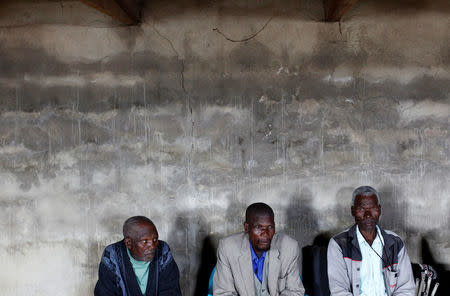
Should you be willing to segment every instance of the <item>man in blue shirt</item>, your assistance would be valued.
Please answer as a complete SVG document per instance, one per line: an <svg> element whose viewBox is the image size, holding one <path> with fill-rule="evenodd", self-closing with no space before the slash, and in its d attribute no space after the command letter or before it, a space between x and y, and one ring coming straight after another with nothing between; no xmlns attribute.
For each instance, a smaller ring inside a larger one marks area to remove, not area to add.
<svg viewBox="0 0 450 296"><path fill-rule="evenodd" d="M304 296L304 288L299 276L299 250L298 243L287 235L275 233L274 211L267 204L261 203L254 203L247 208L244 226L244 232L232 235L223 239L219 242L217 263L213 281L213 289L214 295L266 296L289 295Z"/></svg>
<svg viewBox="0 0 450 296"><path fill-rule="evenodd" d="M101 259L99 270L99 278L94 291L94 296L181 296L181 292L179 284L179 271L177 265L174 260L169 247L164 241L158 240L158 233L156 228L151 220L143 216L135 216L126 220L123 227L123 231L124 239L106 247Z"/></svg>

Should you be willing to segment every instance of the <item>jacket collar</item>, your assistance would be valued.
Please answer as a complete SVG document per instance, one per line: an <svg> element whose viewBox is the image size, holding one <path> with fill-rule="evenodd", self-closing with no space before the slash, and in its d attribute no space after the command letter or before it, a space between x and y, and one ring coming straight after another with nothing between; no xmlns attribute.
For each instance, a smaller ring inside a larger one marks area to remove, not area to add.
<svg viewBox="0 0 450 296"><path fill-rule="evenodd" d="M127 248L123 240L122 239L121 244L121 248L122 258L124 266L124 277L125 285L130 295L142 295L142 293L139 287L136 276L135 276L133 268L127 253Z"/></svg>
<svg viewBox="0 0 450 296"><path fill-rule="evenodd" d="M127 247L122 239L121 244L121 250L124 267L124 273L125 271L124 279L126 283L127 289L131 295L143 295L141 291L131 263L127 253ZM145 296L154 295L154 288L157 292L158 282L158 273L157 266L156 262L158 262L159 252L159 248L155 251L155 256L150 263L149 268L149 276Z"/></svg>
<svg viewBox="0 0 450 296"><path fill-rule="evenodd" d="M272 239L270 251L268 253L269 258L268 277L268 288L271 296L272 295L277 295L277 288L279 271L281 267L280 255L279 246L278 236L276 233Z"/></svg>
<svg viewBox="0 0 450 296"><path fill-rule="evenodd" d="M384 231L380 226L379 229L383 238L384 242L384 246L387 248L391 247L394 243L395 245L395 240L391 238L393 237Z"/></svg>
<svg viewBox="0 0 450 296"><path fill-rule="evenodd" d="M244 233L241 245L240 253L238 259L241 275L244 280L245 287L248 295L255 295L254 284L254 280L251 254L250 245L248 234ZM270 295L277 295L277 290L278 276L281 264L280 258L279 243L277 234L275 234L272 240L270 250L266 254L266 258L268 257L269 261L268 272L267 277L268 275L268 287Z"/></svg>
<svg viewBox="0 0 450 296"><path fill-rule="evenodd" d="M360 245L366 241L364 237L360 231L358 226L356 224L356 237L359 244ZM384 240L383 236L381 232L381 228L377 225L376 224L376 229L377 233L375 237L374 242L379 238L379 239L384 246Z"/></svg>
<svg viewBox="0 0 450 296"><path fill-rule="evenodd" d="M360 261L362 260L362 256L359 245L356 232L356 224L354 224L348 231L348 237L347 244L349 253L348 256L353 260Z"/></svg>
<svg viewBox="0 0 450 296"><path fill-rule="evenodd" d="M383 243L383 267L386 267L388 263L391 264L395 258L390 258L391 255L388 256L388 252L395 243L395 240L384 230L378 226L378 230L382 237ZM362 256L357 237L356 230L356 223L348 231L348 241L353 247L349 249L350 253L350 258L358 261L362 260Z"/></svg>
<svg viewBox="0 0 450 296"><path fill-rule="evenodd" d="M243 235L240 252L238 259L241 275L241 277L244 281L245 288L247 292L247 295L255 295L253 280L253 273L251 253L250 248L250 244L248 234L244 233Z"/></svg>
<svg viewBox="0 0 450 296"><path fill-rule="evenodd" d="M395 243L395 242L391 237L390 235L386 233L386 231L377 225L378 230L382 237L383 243L385 247L389 247ZM359 246L356 231L356 224L354 224L350 229L349 227L348 234L349 240L351 241L353 245L359 249Z"/></svg>
<svg viewBox="0 0 450 296"><path fill-rule="evenodd" d="M357 238L356 229L357 224L354 224L348 231L348 237L350 241L351 241L353 245L359 249L359 246Z"/></svg>

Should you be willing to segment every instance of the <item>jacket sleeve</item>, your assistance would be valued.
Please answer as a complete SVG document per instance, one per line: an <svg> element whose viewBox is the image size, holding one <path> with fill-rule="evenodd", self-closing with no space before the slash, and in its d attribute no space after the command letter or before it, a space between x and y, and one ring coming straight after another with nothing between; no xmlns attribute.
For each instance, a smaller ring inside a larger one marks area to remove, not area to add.
<svg viewBox="0 0 450 296"><path fill-rule="evenodd" d="M299 261L300 251L297 241L294 248L294 255L288 267L286 278L286 285L284 290L280 291L280 296L302 296L306 293L302 282L300 278Z"/></svg>
<svg viewBox="0 0 450 296"><path fill-rule="evenodd" d="M158 286L159 296L182 296L181 291L179 283L180 276L178 267L168 246L167 244L162 259L162 265L161 270L159 274Z"/></svg>
<svg viewBox="0 0 450 296"><path fill-rule="evenodd" d="M399 260L397 268L398 270L398 275L397 284L393 292L392 296L413 296L415 293L415 286L410 259L407 253L405 246L403 246L398 255L398 260Z"/></svg>
<svg viewBox="0 0 450 296"><path fill-rule="evenodd" d="M351 292L351 284L347 274L347 270L346 266L341 249L335 240L331 238L328 246L327 255L327 271L328 275L330 292L332 296L349 296L353 295Z"/></svg>
<svg viewBox="0 0 450 296"><path fill-rule="evenodd" d="M118 296L122 295L122 291L118 285L118 280L116 276L114 271L115 265L110 258L106 255L107 251L105 250L102 256L101 261L99 267L99 272L98 274L99 278L96 284L94 291L94 296Z"/></svg>
<svg viewBox="0 0 450 296"><path fill-rule="evenodd" d="M217 259L216 270L214 274L213 281L213 295L228 296L234 295L238 295L238 294L235 288L234 281L230 264L229 260L225 251L222 239L219 243L217 254Z"/></svg>

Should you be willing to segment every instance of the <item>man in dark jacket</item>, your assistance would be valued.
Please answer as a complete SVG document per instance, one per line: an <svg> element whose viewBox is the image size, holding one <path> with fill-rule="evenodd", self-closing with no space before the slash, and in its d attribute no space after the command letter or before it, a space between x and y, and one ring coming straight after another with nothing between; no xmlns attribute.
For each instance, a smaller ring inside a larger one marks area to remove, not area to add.
<svg viewBox="0 0 450 296"><path fill-rule="evenodd" d="M371 186L361 186L353 192L351 212L355 219L356 224L349 229L333 237L329 242L327 258L329 284L331 295L342 296L414 296L415 286L410 261L404 244L398 235L390 231L381 229L377 224L381 213L381 207L378 194Z"/></svg>
<svg viewBox="0 0 450 296"><path fill-rule="evenodd" d="M123 231L124 239L106 247L102 256L99 268L99 278L94 291L95 296L181 296L181 292L179 284L179 270L168 245L164 241L158 240L158 233L156 227L150 219L142 216L135 216L126 220L123 226Z"/></svg>

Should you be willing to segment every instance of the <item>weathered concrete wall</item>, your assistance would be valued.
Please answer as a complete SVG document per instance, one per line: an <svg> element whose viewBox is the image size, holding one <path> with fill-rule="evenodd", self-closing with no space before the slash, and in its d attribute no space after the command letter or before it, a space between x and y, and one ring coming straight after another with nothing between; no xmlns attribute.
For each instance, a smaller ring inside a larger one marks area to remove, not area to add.
<svg viewBox="0 0 450 296"><path fill-rule="evenodd" d="M277 228L295 236L302 247L311 244L315 237L326 232L335 233L352 224L349 209L351 191L357 186L370 183L382 193L382 225L403 235L413 261L429 260L430 253L445 269L450 267L450 171L449 167L450 63L450 6L445 1L359 1L339 24L320 22L322 11L319 1L246 1L191 1L148 1L142 26L124 27L92 9L72 1L5 1L0 11L0 223L0 279L2 295L91 295L95 283L99 259L104 246L121 238L121 226L126 216L142 214L153 218L163 240L169 241L181 270L184 295L192 295L205 278L196 279L200 266L208 267L215 238L241 230L245 206L254 201L265 201L275 208ZM246 42L233 42L225 39L242 39L262 29L260 33Z"/></svg>

